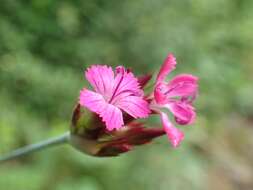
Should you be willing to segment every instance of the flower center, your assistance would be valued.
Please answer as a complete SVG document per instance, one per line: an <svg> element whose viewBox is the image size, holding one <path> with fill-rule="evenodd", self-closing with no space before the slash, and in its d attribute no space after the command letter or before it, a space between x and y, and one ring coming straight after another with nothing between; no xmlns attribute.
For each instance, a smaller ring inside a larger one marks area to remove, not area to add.
<svg viewBox="0 0 253 190"><path fill-rule="evenodd" d="M113 94L108 102L109 103L111 103L113 100L120 85L123 80L124 76L124 72L123 70L122 75L119 82L118 83L113 93Z"/></svg>

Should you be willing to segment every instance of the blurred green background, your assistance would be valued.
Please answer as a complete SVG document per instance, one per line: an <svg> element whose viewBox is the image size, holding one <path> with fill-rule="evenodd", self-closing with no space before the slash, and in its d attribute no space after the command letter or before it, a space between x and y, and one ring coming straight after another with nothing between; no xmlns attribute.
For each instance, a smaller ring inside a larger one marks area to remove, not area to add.
<svg viewBox="0 0 253 190"><path fill-rule="evenodd" d="M253 0L130 0L126 1L110 0L68 0L55 1L51 0L2 0L0 9L0 155L18 147L60 134L68 129L72 110L81 89L86 83L83 76L84 69L94 63L105 63L113 66L122 65L133 68L134 72L138 74L157 71L168 52L172 52L176 55L178 62L177 70L170 76L185 72L200 76L200 95L196 103L198 118L195 125L183 128L187 136L179 149L173 150L164 136L151 144L139 147L134 151L116 158L95 158L84 155L68 146L49 149L30 155L19 160L0 165L0 189L9 190L112 190L120 189L133 190L215 190L253 190L253 184L253 34Z"/></svg>

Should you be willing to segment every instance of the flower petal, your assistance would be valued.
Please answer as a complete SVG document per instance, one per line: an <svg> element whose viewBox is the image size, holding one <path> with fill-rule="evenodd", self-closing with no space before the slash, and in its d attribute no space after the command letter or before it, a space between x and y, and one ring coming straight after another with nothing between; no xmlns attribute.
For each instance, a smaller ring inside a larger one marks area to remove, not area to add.
<svg viewBox="0 0 253 190"><path fill-rule="evenodd" d="M141 97L135 96L127 96L125 97L121 96L121 98L118 98L117 103L114 105L120 108L126 112L130 115L135 118L144 118L148 116L150 112L149 106L147 102Z"/></svg>
<svg viewBox="0 0 253 190"><path fill-rule="evenodd" d="M176 59L172 53L170 53L165 60L157 76L156 83L158 83L164 80L167 75L173 70L175 69L176 65Z"/></svg>
<svg viewBox="0 0 253 190"><path fill-rule="evenodd" d="M107 130L111 131L115 129L120 129L123 125L124 124L123 119L122 113L120 109L113 105L109 104L108 103L104 109L103 109L99 115L103 118L102 119L106 124L106 126Z"/></svg>
<svg viewBox="0 0 253 190"><path fill-rule="evenodd" d="M161 112L160 115L163 126L166 133L173 147L178 147L183 139L184 139L184 133L179 130L178 128L174 127L172 123L169 121L168 117L165 113Z"/></svg>
<svg viewBox="0 0 253 190"><path fill-rule="evenodd" d="M90 110L98 114L100 114L99 115L105 123L108 130L118 129L122 127L124 123L122 113L120 109L112 105L107 103L104 99L102 95L91 91L86 89L83 89L80 94L80 99L79 101L82 106L86 107Z"/></svg>
<svg viewBox="0 0 253 190"><path fill-rule="evenodd" d="M113 89L114 97L115 97L121 94L126 92L129 93L129 92L134 95L143 95L143 92L144 91L140 90L140 86L138 80L134 75L133 73L127 70L123 67L122 66L118 66L116 69L117 74L116 75Z"/></svg>
<svg viewBox="0 0 253 190"><path fill-rule="evenodd" d="M154 91L154 95L155 101L159 104L166 104L168 102L168 98L166 94L167 90L168 90L167 85L163 82L158 83L155 87Z"/></svg>
<svg viewBox="0 0 253 190"><path fill-rule="evenodd" d="M98 93L88 90L84 88L85 89L81 90L79 100L80 105L81 105L88 108L89 110L98 114L102 111L101 110L102 108L103 110L107 103L105 101L102 95Z"/></svg>
<svg viewBox="0 0 253 190"><path fill-rule="evenodd" d="M178 75L175 77L168 83L167 87L167 91L165 94L168 96L166 97L184 96L192 96L196 94L198 89L198 78L192 75L188 74L180 74L182 75Z"/></svg>
<svg viewBox="0 0 253 190"><path fill-rule="evenodd" d="M105 65L94 65L87 69L86 73L85 71L85 76L86 78L95 90L97 92L105 96L109 96L111 95L114 82L114 73L111 67L109 67Z"/></svg>
<svg viewBox="0 0 253 190"><path fill-rule="evenodd" d="M181 125L188 125L192 124L195 120L196 118L196 114L194 108L190 104L180 101L174 101L165 105L165 107L166 107L172 112L175 117L176 122Z"/></svg>

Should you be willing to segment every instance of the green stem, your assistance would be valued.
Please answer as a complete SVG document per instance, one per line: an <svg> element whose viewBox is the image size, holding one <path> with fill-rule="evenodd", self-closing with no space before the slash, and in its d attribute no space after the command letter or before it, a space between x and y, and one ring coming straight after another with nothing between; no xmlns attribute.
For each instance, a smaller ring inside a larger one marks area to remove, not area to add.
<svg viewBox="0 0 253 190"><path fill-rule="evenodd" d="M15 159L25 155L29 153L35 152L42 149L49 147L66 143L69 141L70 133L68 132L62 135L45 140L34 144L28 145L24 147L18 149L5 155L0 157L0 163L6 161Z"/></svg>

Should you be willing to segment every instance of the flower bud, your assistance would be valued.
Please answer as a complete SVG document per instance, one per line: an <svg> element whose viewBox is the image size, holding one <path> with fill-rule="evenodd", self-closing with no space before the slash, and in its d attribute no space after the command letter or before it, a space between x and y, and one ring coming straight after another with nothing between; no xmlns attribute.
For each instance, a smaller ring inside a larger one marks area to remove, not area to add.
<svg viewBox="0 0 253 190"><path fill-rule="evenodd" d="M70 142L72 146L85 153L92 156L105 157L112 156L116 156L123 153L127 152L133 149L135 145L140 145L148 143L152 141L152 139L160 136L165 134L164 130L160 128L145 128L142 123L139 123L134 120L134 118L130 118L129 115L125 115L124 118L125 126L117 130L109 131L106 128L100 117L87 109L83 108L78 104L75 108L73 113L71 129L71 135Z"/></svg>

